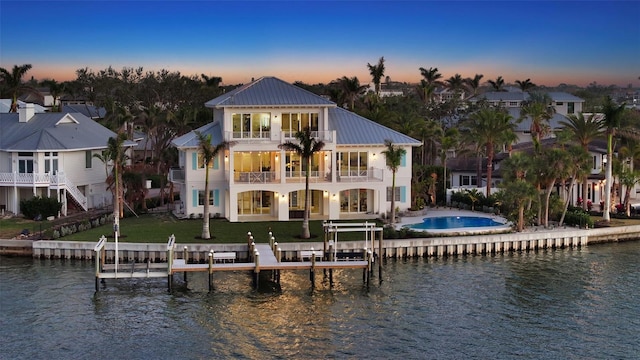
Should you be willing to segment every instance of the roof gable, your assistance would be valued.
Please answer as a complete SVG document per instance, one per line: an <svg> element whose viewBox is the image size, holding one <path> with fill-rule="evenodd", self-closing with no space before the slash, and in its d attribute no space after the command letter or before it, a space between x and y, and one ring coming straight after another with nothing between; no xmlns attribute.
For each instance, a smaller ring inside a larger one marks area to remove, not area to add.
<svg viewBox="0 0 640 360"><path fill-rule="evenodd" d="M259 79L235 89L205 103L205 106L210 108L225 107L263 107L267 106L271 107L294 106L305 107L312 106L335 107L336 104L324 98L304 89L274 77L263 77Z"/></svg>
<svg viewBox="0 0 640 360"><path fill-rule="evenodd" d="M66 114L55 124L56 126L60 124L71 123L79 124L79 122L69 114Z"/></svg>

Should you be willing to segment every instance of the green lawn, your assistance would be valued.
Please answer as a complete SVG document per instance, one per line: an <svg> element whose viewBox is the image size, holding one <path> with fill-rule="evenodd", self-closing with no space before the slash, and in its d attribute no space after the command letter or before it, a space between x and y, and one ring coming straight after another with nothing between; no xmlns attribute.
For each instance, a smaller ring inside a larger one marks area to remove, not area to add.
<svg viewBox="0 0 640 360"><path fill-rule="evenodd" d="M304 240L297 238L301 232L302 221L268 222L241 222L231 223L226 220L217 219L210 221L211 240L204 240L200 238L203 223L202 219L186 220L179 220L172 216L165 214L148 214L138 217L131 217L120 220L120 241L140 243L166 243L171 234L176 235L176 241L183 243L193 242L198 243L245 243L247 239L247 232L251 231L255 242L268 243L268 232L271 231L278 242L299 242ZM86 231L77 233L60 238L60 240L71 241L97 241L103 235L112 236L112 223ZM324 237L321 221L310 221L311 232L312 238L306 241L322 241ZM345 233L340 235L340 240L359 240L364 239L364 233Z"/></svg>

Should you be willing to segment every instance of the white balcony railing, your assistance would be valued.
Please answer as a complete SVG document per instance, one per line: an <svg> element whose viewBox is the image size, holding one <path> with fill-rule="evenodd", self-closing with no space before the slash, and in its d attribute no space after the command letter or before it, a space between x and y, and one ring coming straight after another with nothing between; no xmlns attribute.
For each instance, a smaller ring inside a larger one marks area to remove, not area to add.
<svg viewBox="0 0 640 360"><path fill-rule="evenodd" d="M53 189L58 189L65 188L72 196L77 203L85 210L87 210L87 199L77 187L69 178L65 176L63 172L58 172L57 174L41 173L0 173L0 186L39 187L49 187Z"/></svg>
<svg viewBox="0 0 640 360"><path fill-rule="evenodd" d="M337 182L378 182L383 181L384 170L379 168L372 168L368 170L360 170L342 171L338 173L337 178Z"/></svg>

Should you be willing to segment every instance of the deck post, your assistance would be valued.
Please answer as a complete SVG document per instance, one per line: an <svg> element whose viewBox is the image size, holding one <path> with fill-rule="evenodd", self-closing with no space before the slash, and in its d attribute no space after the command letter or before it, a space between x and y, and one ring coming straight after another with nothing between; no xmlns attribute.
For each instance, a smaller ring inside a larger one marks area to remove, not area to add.
<svg viewBox="0 0 640 360"><path fill-rule="evenodd" d="M381 283L383 279L382 276L382 261L383 253L382 255L383 247L383 233L381 230L380 234L379 245L379 253L378 258L379 264L378 262L379 276L379 282Z"/></svg>
<svg viewBox="0 0 640 360"><path fill-rule="evenodd" d="M168 268L167 272L168 276L167 275L168 281L168 292L172 292L173 273L172 269L173 259L173 252L175 244L175 236L172 234L169 238L169 240L167 246L167 264Z"/></svg>
<svg viewBox="0 0 640 360"><path fill-rule="evenodd" d="M250 240L251 238L251 242L249 246L249 260L250 262L254 260L253 257L253 256L255 252L255 241L254 243L253 238L251 235Z"/></svg>
<svg viewBox="0 0 640 360"><path fill-rule="evenodd" d="M315 287L315 273L316 261L315 252L312 246L311 251L311 262L310 277L312 288L313 290Z"/></svg>
<svg viewBox="0 0 640 360"><path fill-rule="evenodd" d="M336 261L333 247L333 243L331 240L329 243L329 261L332 262ZM333 268L329 268L329 282L331 288L333 285ZM326 250L325 253L326 255Z"/></svg>
<svg viewBox="0 0 640 360"><path fill-rule="evenodd" d="M373 267L372 263L373 259L373 253L370 249L367 253L368 269L370 270L364 270L368 273L366 279L367 288L368 288L370 283L370 279L373 274Z"/></svg>
<svg viewBox="0 0 640 360"><path fill-rule="evenodd" d="M272 249L272 251L276 257L276 259L278 263L280 262L277 257L278 243L276 242L274 242ZM278 269L273 269L272 272L272 280L275 281L276 281L278 274L277 275Z"/></svg>
<svg viewBox="0 0 640 360"><path fill-rule="evenodd" d="M256 291L259 287L259 274L260 270L259 265L259 253L255 248L254 251L253 256L255 260L254 279L254 284ZM254 244L252 243L252 245L256 245Z"/></svg>
<svg viewBox="0 0 640 360"><path fill-rule="evenodd" d="M208 268L209 276L209 291L212 291L213 289L213 278L212 280L213 272L213 251L212 249L209 253L208 264L209 262L209 270Z"/></svg>
<svg viewBox="0 0 640 360"><path fill-rule="evenodd" d="M184 246L183 251L183 257L185 265L187 265L188 261L188 247L186 246ZM186 284L187 281L187 273L185 270L183 273L183 279Z"/></svg>
<svg viewBox="0 0 640 360"><path fill-rule="evenodd" d="M277 245L276 254L276 259L279 264L281 261L282 255L282 251L280 247L278 246ZM276 281L279 285L280 283L280 273L281 269L277 269L276 272Z"/></svg>

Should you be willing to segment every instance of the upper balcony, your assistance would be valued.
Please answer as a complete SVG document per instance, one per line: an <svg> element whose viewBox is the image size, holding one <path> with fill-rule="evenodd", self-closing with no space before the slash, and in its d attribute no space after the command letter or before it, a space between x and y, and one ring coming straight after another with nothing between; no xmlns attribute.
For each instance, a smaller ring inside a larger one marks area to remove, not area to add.
<svg viewBox="0 0 640 360"><path fill-rule="evenodd" d="M268 142L283 143L287 141L298 141L295 137L296 132L286 131L272 131L269 129L261 129L254 131L245 131L239 132L229 131L225 131L224 138L227 141L234 141L244 143L263 143ZM336 131L312 131L311 136L328 144L332 144L335 143L336 135Z"/></svg>

